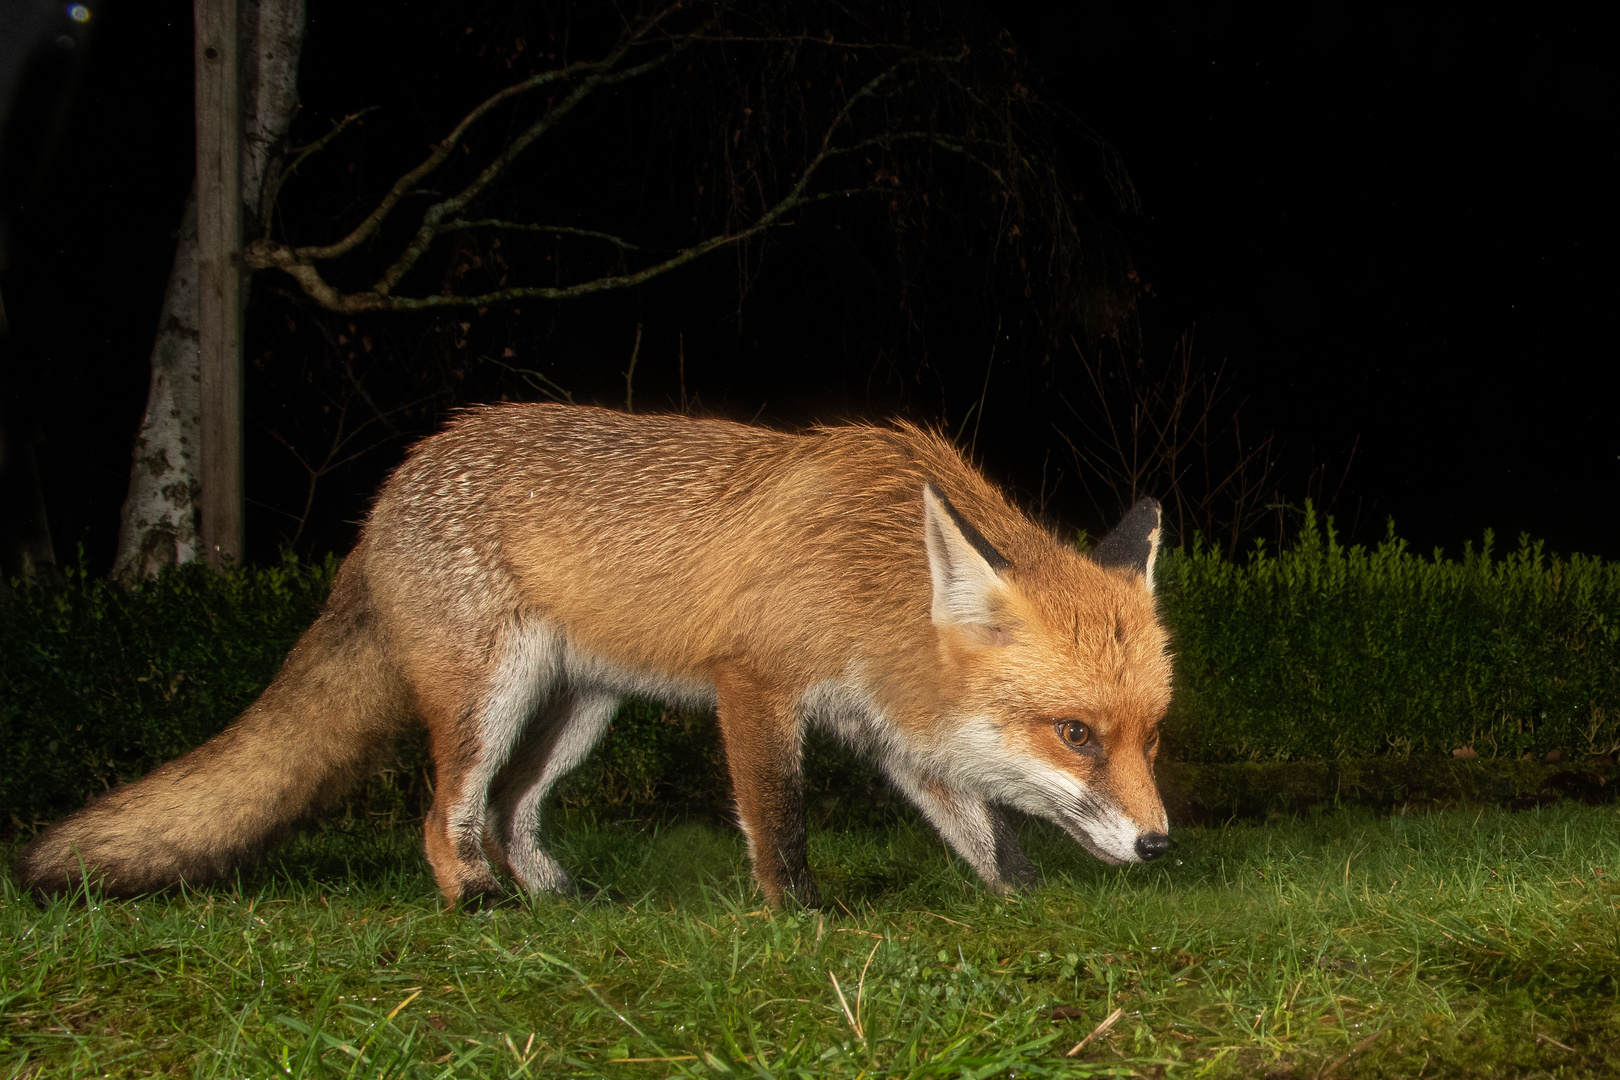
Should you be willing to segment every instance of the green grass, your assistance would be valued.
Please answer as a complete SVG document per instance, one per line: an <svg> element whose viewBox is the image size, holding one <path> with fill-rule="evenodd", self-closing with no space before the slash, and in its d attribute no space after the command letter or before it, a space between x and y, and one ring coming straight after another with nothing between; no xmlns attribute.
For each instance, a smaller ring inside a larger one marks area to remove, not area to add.
<svg viewBox="0 0 1620 1080"><path fill-rule="evenodd" d="M935 1077L1147 1075L1181 1077L1609 1076L1620 1066L1620 877L1618 811L1567 804L1521 813L1474 809L1387 819L1347 810L1309 820L1181 832L1181 847L1160 864L1123 870L1101 867L1043 825L1026 827L1027 848L1048 877L1043 889L1009 902L987 895L930 831L910 820L812 833L812 862L836 908L826 915L762 911L735 832L698 820L655 826L572 815L556 824L553 848L578 875L605 889L590 903L543 899L469 916L441 911L412 833L329 830L303 839L233 887L147 901L35 904L6 882L0 916L0 1077L133 1075L357 1077L576 1076ZM1123 1016L1073 1060L1061 1056L1117 1008ZM1053 1023L1054 1004L1074 1014Z"/></svg>

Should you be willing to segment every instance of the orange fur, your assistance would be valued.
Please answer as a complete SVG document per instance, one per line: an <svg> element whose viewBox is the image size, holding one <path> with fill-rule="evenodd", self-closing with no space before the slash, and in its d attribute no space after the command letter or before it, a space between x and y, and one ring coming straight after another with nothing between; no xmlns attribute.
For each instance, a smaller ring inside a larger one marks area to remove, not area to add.
<svg viewBox="0 0 1620 1080"><path fill-rule="evenodd" d="M353 779L391 735L414 718L428 725L438 781L425 846L441 889L453 903L499 893L503 874L534 890L572 887L533 837L545 791L590 750L623 695L642 694L716 706L755 873L769 900L818 901L805 861L797 759L805 726L820 723L869 752L995 889L1034 878L997 806L1012 805L1055 818L1099 856L1123 862L1162 851L1164 818L1152 777L1153 732L1170 699L1168 644L1143 575L1156 544L1157 505L1117 546L1136 567L1106 567L1079 554L1017 511L941 437L908 425L821 428L799 436L717 421L543 405L476 408L419 446L388 481L318 620L265 695L219 738L54 826L25 856L24 877L38 890L76 885L82 865L103 887L128 894L220 876ZM1091 725L1087 747L1066 746L1056 725L1069 718Z"/></svg>

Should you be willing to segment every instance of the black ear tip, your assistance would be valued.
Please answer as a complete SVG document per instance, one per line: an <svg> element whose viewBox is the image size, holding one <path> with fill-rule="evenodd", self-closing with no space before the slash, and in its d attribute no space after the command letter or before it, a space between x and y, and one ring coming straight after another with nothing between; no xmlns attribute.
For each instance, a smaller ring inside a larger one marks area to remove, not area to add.
<svg viewBox="0 0 1620 1080"><path fill-rule="evenodd" d="M1150 497L1139 500L1124 516L1119 523L1091 552L1092 560L1103 566L1128 568L1138 573L1146 573L1150 566L1152 557L1157 544L1162 515L1161 507L1158 501Z"/></svg>

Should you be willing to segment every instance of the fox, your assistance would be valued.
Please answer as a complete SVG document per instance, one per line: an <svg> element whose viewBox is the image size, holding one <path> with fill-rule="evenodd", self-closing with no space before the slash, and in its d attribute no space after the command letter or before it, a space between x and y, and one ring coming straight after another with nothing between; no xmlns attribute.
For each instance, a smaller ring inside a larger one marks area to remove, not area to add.
<svg viewBox="0 0 1620 1080"><path fill-rule="evenodd" d="M542 811L551 788L590 754L626 697L714 710L754 881L772 906L822 904L807 858L801 760L806 733L822 729L868 757L995 894L1012 894L1041 880L1017 841L1009 809L1050 820L1105 864L1143 863L1163 855L1172 843L1154 774L1160 724L1171 702L1172 657L1153 591L1162 510L1144 498L1087 554L1020 511L941 434L904 421L819 427L794 433L714 419L533 403L474 406L413 447L381 489L322 611L263 694L218 736L136 781L116 787L48 829L23 854L21 878L39 896L91 887L124 897L219 881L341 797L413 724L425 725L436 784L423 827L425 856L447 905L481 907L511 892L578 894L578 887L538 839Z"/></svg>

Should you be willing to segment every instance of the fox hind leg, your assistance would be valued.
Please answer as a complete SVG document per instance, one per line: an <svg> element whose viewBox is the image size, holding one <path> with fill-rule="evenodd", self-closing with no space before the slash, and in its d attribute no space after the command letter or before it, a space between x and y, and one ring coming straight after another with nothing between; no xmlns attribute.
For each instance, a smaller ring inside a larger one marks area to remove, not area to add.
<svg viewBox="0 0 1620 1080"><path fill-rule="evenodd" d="M539 843L538 832L544 799L557 782L579 765L602 738L622 700L615 694L596 692L572 692L558 695L535 720L495 782L486 825L487 846L518 884L530 892L576 893L576 887L558 863Z"/></svg>
<svg viewBox="0 0 1620 1080"><path fill-rule="evenodd" d="M440 668L416 680L420 706L429 723L436 787L434 803L425 824L425 849L441 890L450 904L477 904L500 896L504 891L492 871L484 848L491 785L511 758L556 681L557 655L556 637L543 626L514 623L499 636L491 658L475 669L479 674L466 680L446 680Z"/></svg>

